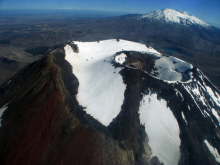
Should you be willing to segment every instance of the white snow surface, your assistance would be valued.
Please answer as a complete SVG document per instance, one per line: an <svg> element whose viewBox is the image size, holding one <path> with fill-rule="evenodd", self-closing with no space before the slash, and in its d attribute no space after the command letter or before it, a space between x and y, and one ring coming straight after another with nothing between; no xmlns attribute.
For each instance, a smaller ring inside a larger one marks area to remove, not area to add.
<svg viewBox="0 0 220 165"><path fill-rule="evenodd" d="M220 163L220 155L217 149L210 144L207 140L204 140L204 142L212 155L213 155L216 161L216 162Z"/></svg>
<svg viewBox="0 0 220 165"><path fill-rule="evenodd" d="M205 27L209 27L210 25L204 21L194 16L190 15L186 12L183 12L172 9L164 9L162 10L158 10L151 12L147 14L142 15L142 18L149 18L158 20L162 20L166 22L170 22L175 23L186 25L199 25Z"/></svg>
<svg viewBox="0 0 220 165"><path fill-rule="evenodd" d="M178 165L178 162L180 158L180 145L181 141L179 137L180 130L177 121L172 112L167 106L167 104L165 100L158 100L156 93L151 95L146 95L143 99L140 108L140 120L143 125L145 125L145 129L147 134L149 138L149 144L152 150L152 156L156 156L158 157L160 161L164 163L164 165Z"/></svg>
<svg viewBox="0 0 220 165"><path fill-rule="evenodd" d="M179 81L181 82L183 77L182 74L188 70L190 70L194 67L192 65L181 60L171 56L168 57L164 56L160 56L162 57L157 60L156 60L155 64L155 68L156 68L158 73L157 77L160 79L167 81Z"/></svg>
<svg viewBox="0 0 220 165"><path fill-rule="evenodd" d="M208 93L217 106L220 108L220 97L218 93L213 91L210 87L206 86L206 89Z"/></svg>
<svg viewBox="0 0 220 165"><path fill-rule="evenodd" d="M126 54L122 53L120 54L115 57L115 61L120 64L121 64L125 63L127 56Z"/></svg>
<svg viewBox="0 0 220 165"><path fill-rule="evenodd" d="M186 124L187 126L188 124L188 123L185 116L183 112L181 112L181 115Z"/></svg>
<svg viewBox="0 0 220 165"><path fill-rule="evenodd" d="M220 117L216 110L212 108L212 113L218 121L219 123L220 126Z"/></svg>
<svg viewBox="0 0 220 165"><path fill-rule="evenodd" d="M1 128L2 116L7 108L8 108L7 105L5 105L1 107L0 110L0 126Z"/></svg>
<svg viewBox="0 0 220 165"><path fill-rule="evenodd" d="M111 63L114 58L115 53L125 50L128 51L136 51L152 53L161 54L152 48L148 48L143 44L122 40L111 39L97 42L84 42L74 41L74 44L78 45L79 53L74 52L70 45L65 45L65 52L66 54L65 59L72 65L72 69L73 73L77 78L79 82L79 87L78 91L77 98L80 104L86 108L85 111L96 119L104 125L108 126L113 119L120 113L121 109L124 99L124 94L126 87L120 74L119 73L122 68L115 68ZM120 62L123 62L123 58L120 58Z"/></svg>

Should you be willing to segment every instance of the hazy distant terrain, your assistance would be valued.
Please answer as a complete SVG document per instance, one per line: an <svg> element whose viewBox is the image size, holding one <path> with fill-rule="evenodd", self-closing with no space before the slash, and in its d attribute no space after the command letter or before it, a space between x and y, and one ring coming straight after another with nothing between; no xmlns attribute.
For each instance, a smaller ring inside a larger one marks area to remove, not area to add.
<svg viewBox="0 0 220 165"><path fill-rule="evenodd" d="M216 86L220 87L220 69L219 65L220 61L220 32L218 29L208 30L202 30L199 28L192 28L188 29L177 25L169 24L162 24L158 22L145 20L145 21L137 19L139 15L114 16L112 13L99 13L87 14L88 16L77 13L71 13L53 12L55 13L30 14L13 14L5 13L0 16L0 70L1 74L0 83L7 79L19 69L31 62L39 58L46 52L61 44L65 43L72 40L93 41L114 38L120 38L140 42L152 46L165 54L176 56L194 64L200 68L206 73Z"/></svg>

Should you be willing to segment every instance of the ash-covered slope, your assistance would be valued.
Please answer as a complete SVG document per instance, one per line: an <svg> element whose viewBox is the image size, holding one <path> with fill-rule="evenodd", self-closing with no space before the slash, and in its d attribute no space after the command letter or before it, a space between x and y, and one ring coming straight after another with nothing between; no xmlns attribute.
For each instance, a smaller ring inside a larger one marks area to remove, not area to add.
<svg viewBox="0 0 220 165"><path fill-rule="evenodd" d="M1 124L0 131L0 163L8 165L15 164L45 164L104 165L191 165L220 165L220 119L219 115L220 109L220 99L219 92L202 73L199 69L177 58L165 56L154 49L141 44L123 40L106 40L97 42L71 42L62 48L54 50L49 56L29 66L0 88L0 119Z"/></svg>

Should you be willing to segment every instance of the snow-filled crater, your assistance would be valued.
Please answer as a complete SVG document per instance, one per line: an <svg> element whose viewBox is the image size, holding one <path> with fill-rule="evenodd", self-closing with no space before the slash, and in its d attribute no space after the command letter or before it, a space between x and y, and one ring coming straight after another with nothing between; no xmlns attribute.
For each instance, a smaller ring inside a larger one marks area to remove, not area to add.
<svg viewBox="0 0 220 165"><path fill-rule="evenodd" d="M65 59L72 65L72 69L73 73L77 78L79 82L79 87L78 91L77 98L80 104L85 107L85 111L96 119L104 125L108 126L115 117L120 113L121 109L124 99L124 93L126 88L126 84L123 81L122 77L119 72L124 68L120 67L115 67L113 64L114 58L116 53L123 50L132 51L147 52L152 51L156 52L156 50L149 48L143 44L122 40L111 39L97 42L83 42L75 41L65 46ZM120 57L116 58L118 62L122 64L126 59L126 55L121 55Z"/></svg>
<svg viewBox="0 0 220 165"><path fill-rule="evenodd" d="M111 40L107 40L96 42L85 42L75 41L65 46L65 58L72 66L72 71L79 81L79 87L77 97L80 104L85 107L85 111L107 127L116 116L120 113L122 104L123 104L126 85L123 81L120 71L125 67L140 69L145 72L156 78L171 82L182 81L184 73L192 68L192 66L176 58L163 56L157 51L151 47L147 47L146 45L134 42L123 40L109 39ZM131 54L128 55L126 52L137 52L144 55L143 58L137 58ZM147 65L151 65L153 61L153 69L150 71L145 69ZM153 60L145 57L153 57Z"/></svg>
<svg viewBox="0 0 220 165"><path fill-rule="evenodd" d="M115 62L121 65L132 68L141 70L153 77L170 83L177 82L187 82L191 80L192 78L192 72L193 66L190 64L177 58L170 56L164 56L158 53L156 53L152 51L144 53L142 52L132 52L122 51L115 56Z"/></svg>
<svg viewBox="0 0 220 165"><path fill-rule="evenodd" d="M174 82L176 81L185 82L191 80L192 77L191 76L193 67L192 65L181 60L171 56L169 57L163 56L165 57L160 57L159 59L155 61L155 66L156 72L155 70L154 75L160 79L171 82L174 81Z"/></svg>

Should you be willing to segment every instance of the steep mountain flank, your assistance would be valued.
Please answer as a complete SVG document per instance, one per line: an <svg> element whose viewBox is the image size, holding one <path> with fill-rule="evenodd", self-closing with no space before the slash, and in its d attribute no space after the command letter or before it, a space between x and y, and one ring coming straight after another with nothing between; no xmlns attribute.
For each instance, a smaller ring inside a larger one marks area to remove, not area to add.
<svg viewBox="0 0 220 165"><path fill-rule="evenodd" d="M41 60L30 65L16 75L9 83L7 81L1 88L0 106L6 103L7 108L2 117L0 132L0 160L1 164L9 165L18 164L30 164L34 165L45 164L87 164L95 165L110 164L108 165L117 164L121 165L128 164L133 164L134 160L132 151L122 149L117 142L108 137L104 131L93 126L87 122L96 124L96 121L83 113L82 108L77 104L74 94L70 94L67 89L72 88L77 92L77 81L71 73L67 79L68 71L68 65L61 69L60 65L64 57L64 49L57 49L48 56Z"/></svg>

